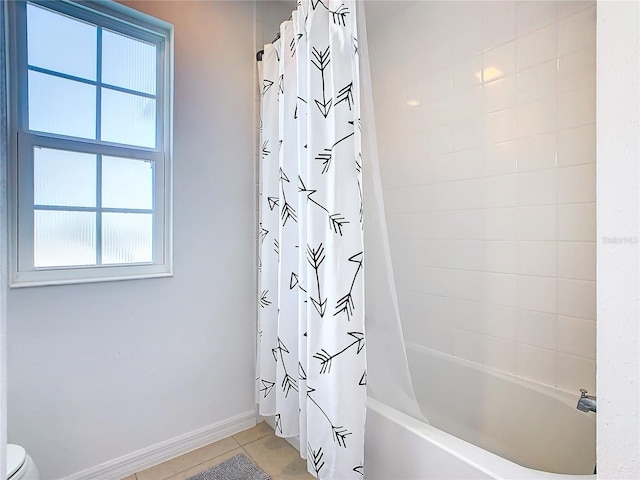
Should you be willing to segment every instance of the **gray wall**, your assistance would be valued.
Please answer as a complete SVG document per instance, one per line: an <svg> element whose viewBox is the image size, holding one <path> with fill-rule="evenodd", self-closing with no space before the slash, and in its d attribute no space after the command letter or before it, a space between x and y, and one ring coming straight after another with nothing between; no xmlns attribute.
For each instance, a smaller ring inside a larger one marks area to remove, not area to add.
<svg viewBox="0 0 640 480"><path fill-rule="evenodd" d="M8 295L8 442L22 444L40 467L43 480L67 475L254 409L254 198L254 2L137 2L124 3L175 24L174 213L174 278L9 290Z"/></svg>

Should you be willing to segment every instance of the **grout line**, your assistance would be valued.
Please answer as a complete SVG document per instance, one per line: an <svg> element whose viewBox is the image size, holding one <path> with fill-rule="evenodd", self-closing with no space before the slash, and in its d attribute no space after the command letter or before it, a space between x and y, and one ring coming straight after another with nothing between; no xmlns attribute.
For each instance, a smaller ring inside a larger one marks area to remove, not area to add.
<svg viewBox="0 0 640 480"><path fill-rule="evenodd" d="M269 436L274 435L275 437L275 432L272 432L267 434L262 437L258 438L240 446L244 449L247 445L250 445L264 439L265 438Z"/></svg>

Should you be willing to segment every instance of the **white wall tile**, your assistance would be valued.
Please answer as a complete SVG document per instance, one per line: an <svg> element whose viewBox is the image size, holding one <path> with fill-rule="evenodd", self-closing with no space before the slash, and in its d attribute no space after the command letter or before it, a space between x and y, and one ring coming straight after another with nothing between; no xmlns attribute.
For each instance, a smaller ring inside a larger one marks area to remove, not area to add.
<svg viewBox="0 0 640 480"><path fill-rule="evenodd" d="M476 332L478 333L482 333L484 322L483 316L484 312L483 308L483 304L477 301L471 301L457 298L455 299L451 299L451 323L453 327Z"/></svg>
<svg viewBox="0 0 640 480"><path fill-rule="evenodd" d="M426 102L427 98L427 87L426 82L422 81L414 81L404 86L403 90L404 94L404 99L403 99L405 103L412 102L417 102L418 104L422 104Z"/></svg>
<svg viewBox="0 0 640 480"><path fill-rule="evenodd" d="M515 141L510 141L497 144L487 145L484 147L485 173L487 176L498 175L513 173L517 170L517 145Z"/></svg>
<svg viewBox="0 0 640 480"><path fill-rule="evenodd" d="M506 273L517 273L518 260L517 241L512 241L491 240L485 242L485 268L487 272Z"/></svg>
<svg viewBox="0 0 640 480"><path fill-rule="evenodd" d="M455 179L455 170L454 153L446 153L439 155L430 155L422 161L427 164L425 183L442 183L451 181Z"/></svg>
<svg viewBox="0 0 640 480"><path fill-rule="evenodd" d="M522 138L517 140L518 156L518 171L527 171L552 168L556 166L557 150L556 132L550 133Z"/></svg>
<svg viewBox="0 0 640 480"><path fill-rule="evenodd" d="M483 111L483 86L475 86L454 94L453 98L455 111L455 120L459 120L471 117L476 117L481 115Z"/></svg>
<svg viewBox="0 0 640 480"><path fill-rule="evenodd" d="M454 125L454 142L455 150L462 150L482 146L484 142L483 121L483 117L479 115L477 116L457 121Z"/></svg>
<svg viewBox="0 0 640 480"><path fill-rule="evenodd" d="M485 167L482 148L478 147L464 150L457 151L453 154L453 158L455 173L455 179L458 180L484 177L484 169Z"/></svg>
<svg viewBox="0 0 640 480"><path fill-rule="evenodd" d="M454 237L455 231L454 218L449 211L431 211L427 212L420 212L415 215L417 225L416 232L417 238L430 239L450 239Z"/></svg>
<svg viewBox="0 0 640 480"><path fill-rule="evenodd" d="M477 54L469 58L465 58L465 60L456 64L453 68L454 90L458 92L473 87L481 86L482 84L481 74L482 70L482 58L481 54Z"/></svg>
<svg viewBox="0 0 640 480"><path fill-rule="evenodd" d="M453 240L454 252L454 268L469 270L484 271L484 242L481 240Z"/></svg>
<svg viewBox="0 0 640 480"><path fill-rule="evenodd" d="M578 12L596 5L596 0L564 0L558 2L557 9L557 17L559 20L568 16L573 15Z"/></svg>
<svg viewBox="0 0 640 480"><path fill-rule="evenodd" d="M595 281L589 281L565 279L558 279L558 303L557 310L558 314L592 320L596 320L596 294Z"/></svg>
<svg viewBox="0 0 640 480"><path fill-rule="evenodd" d="M488 335L509 340L516 340L517 330L517 308L491 304L484 304L484 332Z"/></svg>
<svg viewBox="0 0 640 480"><path fill-rule="evenodd" d="M526 310L518 310L517 337L517 342L551 350L556 350L557 342L557 319L555 314L544 313Z"/></svg>
<svg viewBox="0 0 640 480"><path fill-rule="evenodd" d="M427 103L423 111L424 115L423 120L425 128L430 128L451 123L453 121L455 113L454 102L450 97L445 97L432 100Z"/></svg>
<svg viewBox="0 0 640 480"><path fill-rule="evenodd" d="M516 7L517 2L512 0L488 0L482 2L482 9L481 18L483 23L490 22L492 18L494 18L499 15L506 12L510 12L515 13Z"/></svg>
<svg viewBox="0 0 640 480"><path fill-rule="evenodd" d="M484 200L484 189L485 191L484 179L480 178L481 179L461 180L453 183L454 189L454 205L456 209L463 209L482 208Z"/></svg>
<svg viewBox="0 0 640 480"><path fill-rule="evenodd" d="M517 294L518 298L517 305L519 309L531 310L548 313L555 313L557 306L557 296L556 292L557 278L527 276L519 274L518 279Z"/></svg>
<svg viewBox="0 0 640 480"><path fill-rule="evenodd" d="M558 242L558 277L564 278L595 281L596 277L596 246L595 242Z"/></svg>
<svg viewBox="0 0 640 480"><path fill-rule="evenodd" d="M545 241L520 241L518 244L518 273L524 275L530 275L550 277L555 277L557 273L556 261L557 257L557 243Z"/></svg>
<svg viewBox="0 0 640 480"><path fill-rule="evenodd" d="M483 284L484 288L484 298L487 303L492 304L510 307L515 307L517 304L517 284L515 275L498 273L492 273L488 272L484 274Z"/></svg>
<svg viewBox="0 0 640 480"><path fill-rule="evenodd" d="M571 204L558 206L558 240L567 241L595 241L596 235L596 230L595 203L588 203L586 204Z"/></svg>
<svg viewBox="0 0 640 480"><path fill-rule="evenodd" d="M518 237L518 208L487 208L485 211L485 240L516 240Z"/></svg>
<svg viewBox="0 0 640 480"><path fill-rule="evenodd" d="M472 209L468 210L457 210L453 212L454 224L454 238L461 240L465 239L470 240L484 240L484 209ZM447 212L447 216L451 217L451 212Z"/></svg>
<svg viewBox="0 0 640 480"><path fill-rule="evenodd" d="M454 246L450 240L433 240L429 239L422 242L423 248L421 252L420 258L424 259L424 264L433 267L447 268L452 266L454 261ZM402 255L403 259L406 255Z"/></svg>
<svg viewBox="0 0 640 480"><path fill-rule="evenodd" d="M558 128L562 129L575 127L583 125L595 123L595 85L590 85L569 90L558 93Z"/></svg>
<svg viewBox="0 0 640 480"><path fill-rule="evenodd" d="M432 74L428 76L426 80L427 87L427 99L430 100L438 99L453 94L453 68L448 68Z"/></svg>
<svg viewBox="0 0 640 480"><path fill-rule="evenodd" d="M542 206L518 207L518 240L544 240L551 241L557 239L557 207L553 205Z"/></svg>
<svg viewBox="0 0 640 480"><path fill-rule="evenodd" d="M595 394L596 390L595 379L596 365L595 360L587 359L558 352L557 357L557 386L561 389L579 394L579 389L584 388L591 394Z"/></svg>
<svg viewBox="0 0 640 480"><path fill-rule="evenodd" d="M588 163L595 163L595 151L596 141L595 124L590 124L585 126L558 131L558 156L557 158L558 166L564 166Z"/></svg>
<svg viewBox="0 0 640 480"><path fill-rule="evenodd" d="M596 35L596 12L595 5L589 8L573 15L558 21L558 52L561 55L575 51L595 43Z"/></svg>
<svg viewBox="0 0 640 480"><path fill-rule="evenodd" d="M505 142L511 140L516 137L518 130L518 111L515 107L506 109L491 113L485 116L485 122L484 143L486 145Z"/></svg>
<svg viewBox="0 0 640 480"><path fill-rule="evenodd" d="M483 355L483 335L473 332L456 328L454 331L454 337L453 354L458 357L480 364L482 363Z"/></svg>
<svg viewBox="0 0 640 480"><path fill-rule="evenodd" d="M518 58L517 62L519 70L552 60L556 58L556 24L554 23L531 33L518 37L517 42L518 54Z"/></svg>
<svg viewBox="0 0 640 480"><path fill-rule="evenodd" d="M558 316L558 326L557 349L559 352L595 360L596 344L596 321L588 320L571 317Z"/></svg>
<svg viewBox="0 0 640 480"><path fill-rule="evenodd" d="M556 1L539 0L537 1L519 1L516 8L517 16L517 32L519 36L556 22Z"/></svg>
<svg viewBox="0 0 640 480"><path fill-rule="evenodd" d="M407 323L416 322L408 331L421 344L547 384L573 388L571 368L588 383L593 380L592 289L595 277L595 102L595 50L591 21L596 2L559 1L408 2L398 23L380 18L380 34L370 40L370 47L383 176L393 261L400 288L414 290L415 295L402 295L400 300ZM407 101L415 98L419 105L409 108Z"/></svg>
<svg viewBox="0 0 640 480"><path fill-rule="evenodd" d="M516 8L514 2L504 2L508 4L496 11L491 15L487 15L487 9L483 12L482 25L482 48L486 51L506 43L512 41L516 38Z"/></svg>
<svg viewBox="0 0 640 480"><path fill-rule="evenodd" d="M596 191L595 164L580 165L558 168L558 203L564 203L596 202Z"/></svg>
<svg viewBox="0 0 640 480"><path fill-rule="evenodd" d="M454 130L452 125L445 125L428 130L425 141L427 151L431 156L435 156L453 151L454 147Z"/></svg>
<svg viewBox="0 0 640 480"><path fill-rule="evenodd" d="M544 349L538 347L522 344L517 344L517 375L549 385L555 385L556 381L556 351Z"/></svg>
<svg viewBox="0 0 640 480"><path fill-rule="evenodd" d="M493 369L506 373L515 374L517 369L517 347L516 342L494 337L484 336L483 364Z"/></svg>
<svg viewBox="0 0 640 480"><path fill-rule="evenodd" d="M484 204L486 208L507 207L517 206L518 202L518 185L517 174L512 174L489 177L485 179L485 199Z"/></svg>
<svg viewBox="0 0 640 480"><path fill-rule="evenodd" d="M484 273L478 271L458 270L454 270L452 274L453 290L452 296L465 300L469 300L479 302L484 299L485 284L484 279Z"/></svg>
<svg viewBox="0 0 640 480"><path fill-rule="evenodd" d="M519 69L517 76L517 103L522 104L529 103L542 98L553 96L556 94L557 68L557 61L554 59L529 67Z"/></svg>
<svg viewBox="0 0 640 480"><path fill-rule="evenodd" d="M495 112L503 109L515 106L517 103L517 75L510 75L494 81L484 84L483 89L483 107L485 113Z"/></svg>
<svg viewBox="0 0 640 480"><path fill-rule="evenodd" d="M540 99L530 103L518 105L518 137L524 137L549 132L556 130L557 124L557 102L555 96ZM571 122L571 118L566 118L567 127ZM572 103L567 99L567 104Z"/></svg>
<svg viewBox="0 0 640 480"><path fill-rule="evenodd" d="M557 201L557 173L555 169L547 169L518 173L518 205L522 206L555 204Z"/></svg>
<svg viewBox="0 0 640 480"><path fill-rule="evenodd" d="M559 57L558 62L558 91L564 91L575 88L595 85L596 77L596 71L595 66L596 56L595 43L586 48Z"/></svg>
<svg viewBox="0 0 640 480"><path fill-rule="evenodd" d="M496 69L503 75L508 75L516 72L517 68L516 43L517 42L513 41L487 51L483 53L483 66L485 70L486 74L488 69ZM486 75L482 77L485 82L487 80Z"/></svg>

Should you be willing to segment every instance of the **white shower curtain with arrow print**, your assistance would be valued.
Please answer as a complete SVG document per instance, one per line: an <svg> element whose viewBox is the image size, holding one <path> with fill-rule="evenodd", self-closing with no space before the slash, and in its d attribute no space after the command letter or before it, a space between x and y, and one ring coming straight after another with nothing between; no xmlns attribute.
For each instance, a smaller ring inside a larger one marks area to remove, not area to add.
<svg viewBox="0 0 640 480"><path fill-rule="evenodd" d="M364 320L363 223L359 86L355 2L347 0L301 0L291 20L281 24L279 41L265 46L260 76L261 110L259 292L257 394L260 415L275 416L276 435L284 437L300 436L301 456L306 459L309 472L321 479L359 479L363 477L366 376Z"/></svg>

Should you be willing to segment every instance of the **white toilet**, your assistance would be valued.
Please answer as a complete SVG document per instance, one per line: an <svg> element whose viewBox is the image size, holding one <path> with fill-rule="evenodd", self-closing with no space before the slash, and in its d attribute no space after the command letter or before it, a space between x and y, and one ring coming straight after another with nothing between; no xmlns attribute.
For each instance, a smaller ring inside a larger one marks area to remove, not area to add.
<svg viewBox="0 0 640 480"><path fill-rule="evenodd" d="M9 444L7 446L7 480L39 480L39 474L36 466L30 456L26 453L25 449L17 445Z"/></svg>

